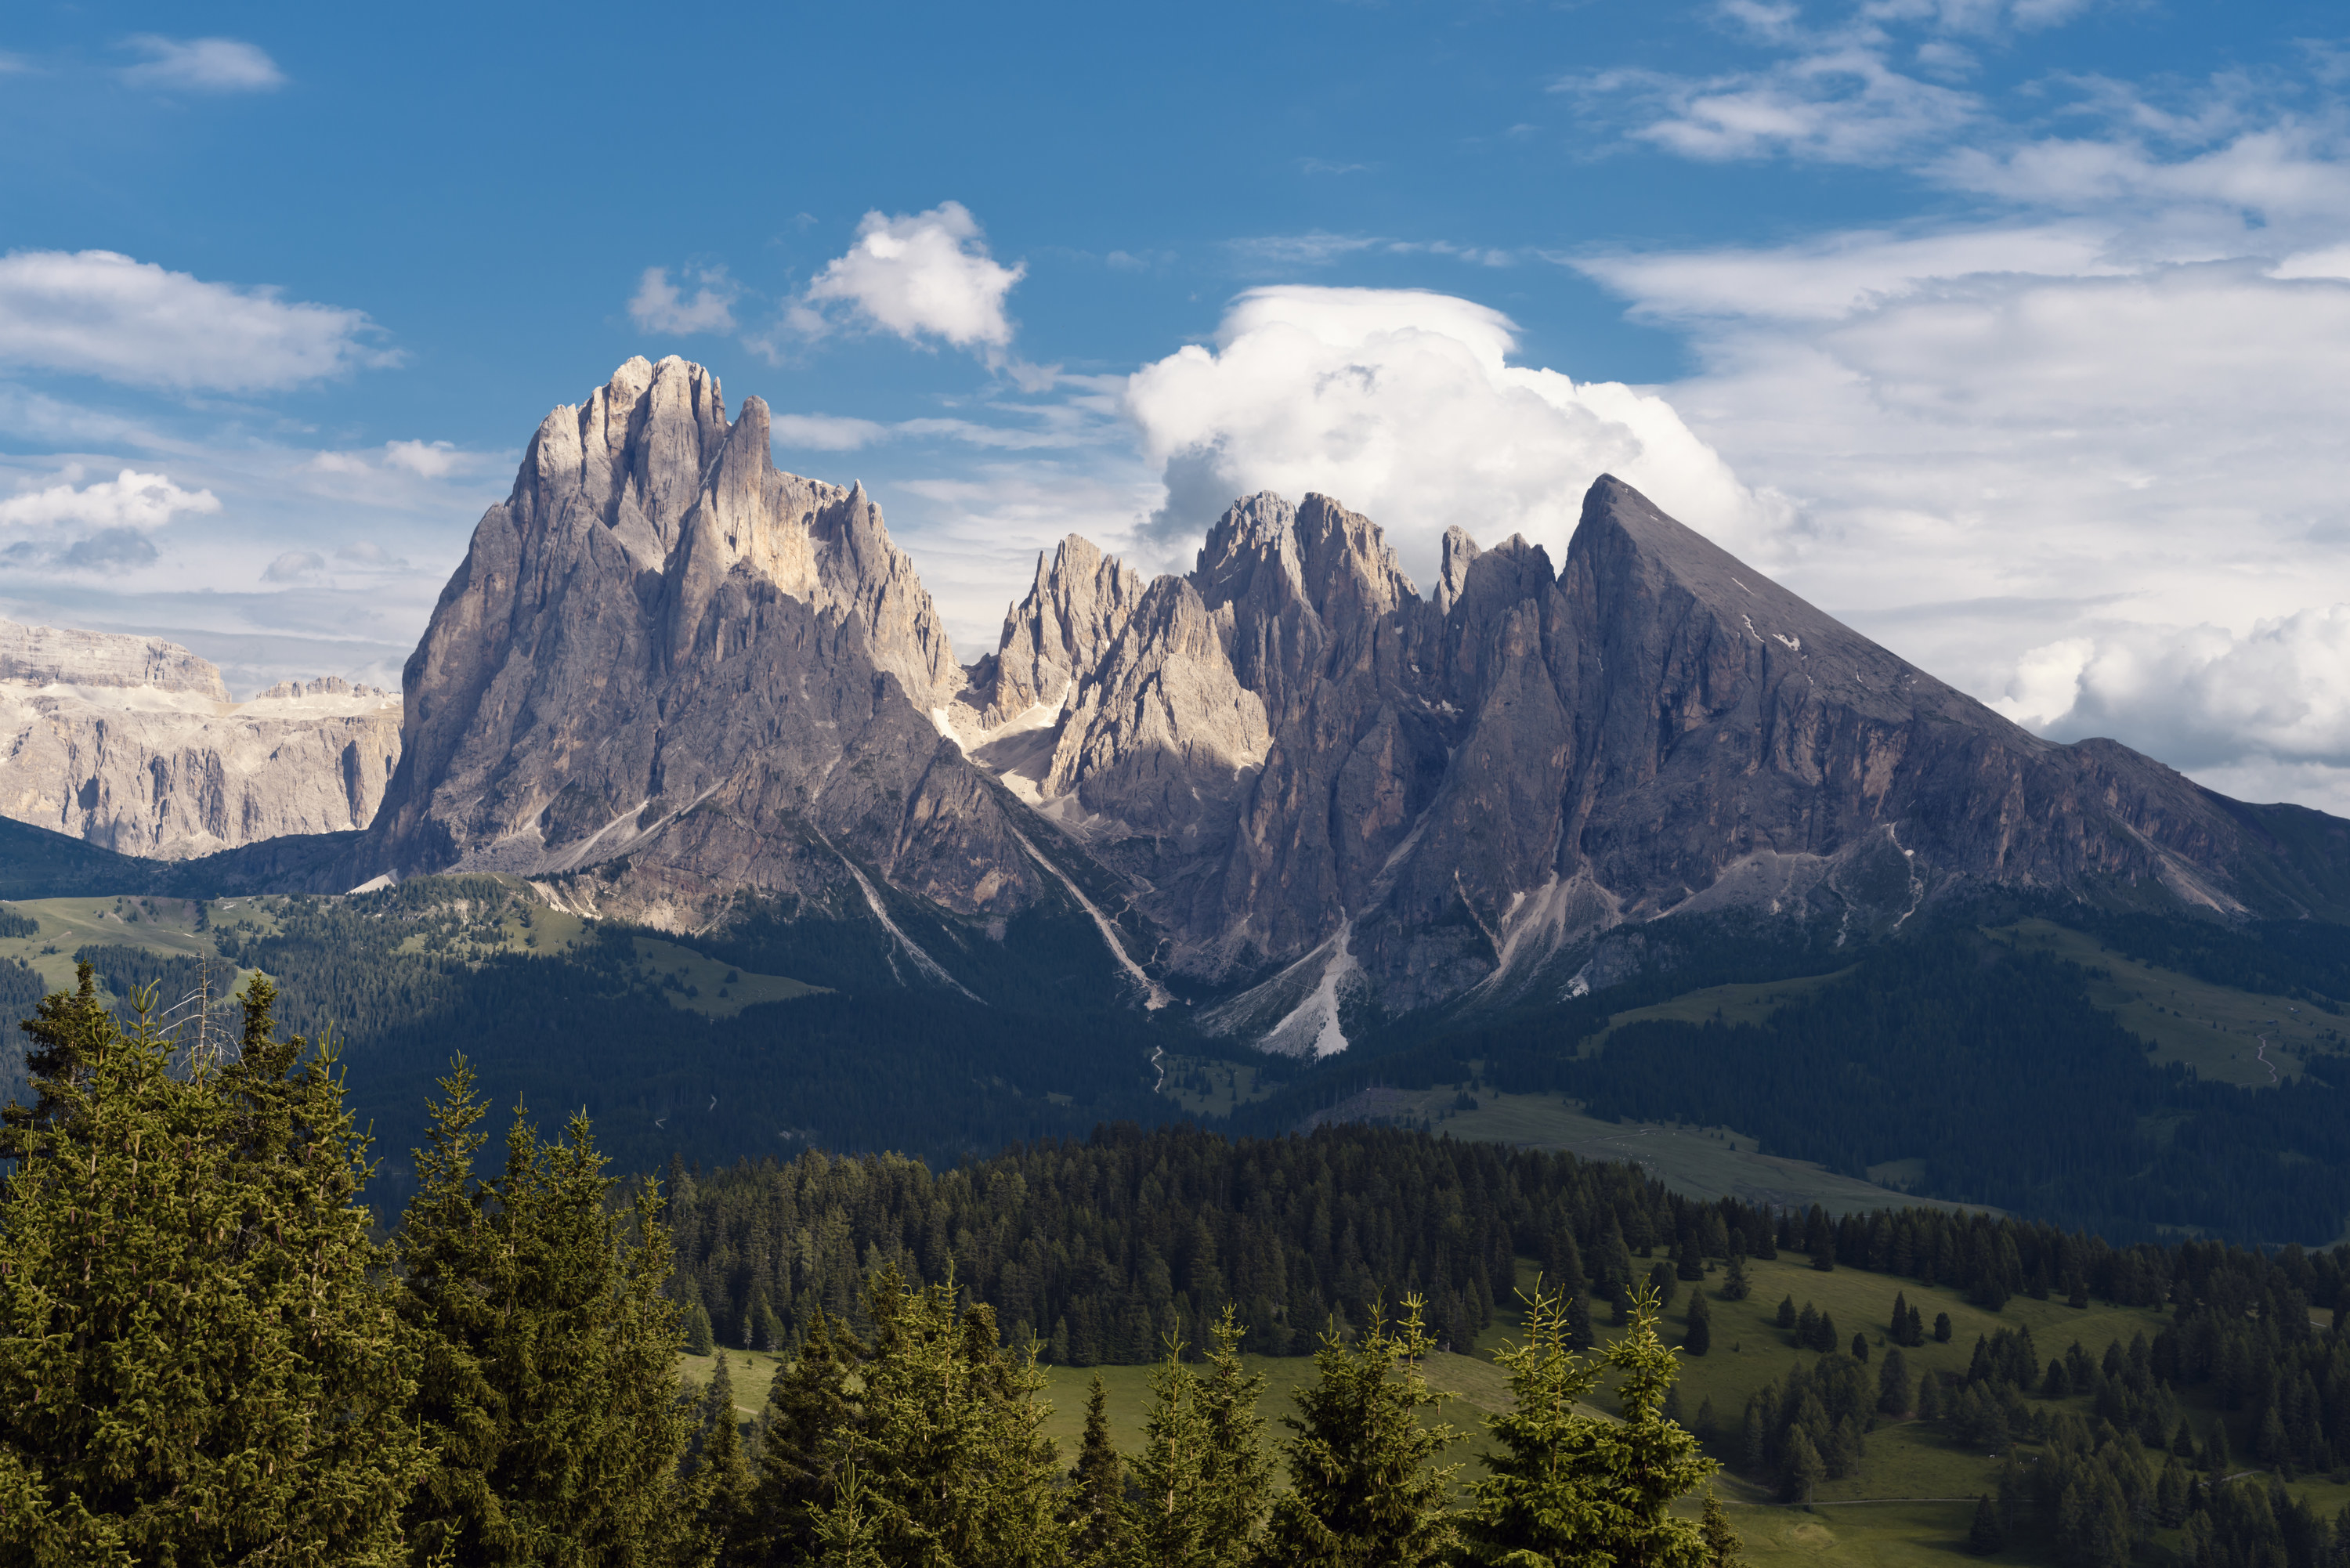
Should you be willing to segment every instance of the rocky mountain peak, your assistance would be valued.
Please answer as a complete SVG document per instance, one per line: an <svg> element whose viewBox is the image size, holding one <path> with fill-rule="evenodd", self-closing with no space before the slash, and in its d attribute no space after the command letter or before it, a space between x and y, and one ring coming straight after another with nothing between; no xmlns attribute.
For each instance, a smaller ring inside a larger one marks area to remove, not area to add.
<svg viewBox="0 0 2350 1568"><path fill-rule="evenodd" d="M1079 675L1093 670L1125 628L1144 590L1141 576L1079 535L1071 535L1062 540L1048 558L1040 552L1034 582L1021 602L1008 608L997 649L972 668L969 701L979 711L982 727L993 729L1041 705L1059 708L1072 696Z"/></svg>

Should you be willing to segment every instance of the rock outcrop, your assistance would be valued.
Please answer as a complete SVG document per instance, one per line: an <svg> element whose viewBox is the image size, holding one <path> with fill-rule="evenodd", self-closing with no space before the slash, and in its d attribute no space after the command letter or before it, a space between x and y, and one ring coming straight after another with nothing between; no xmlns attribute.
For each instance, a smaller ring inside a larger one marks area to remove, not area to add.
<svg viewBox="0 0 2350 1568"><path fill-rule="evenodd" d="M585 404L549 414L531 443L509 499L487 512L406 670L406 751L360 867L397 875L485 868L547 878L595 872L573 895L665 922L702 923L743 888L834 916L884 915L879 883L962 918L1003 921L1052 887L990 783L942 731L964 680L931 601L866 494L780 472L773 466L766 405L751 398L730 422L714 376L682 360L630 360Z"/></svg>
<svg viewBox="0 0 2350 1568"><path fill-rule="evenodd" d="M1077 671L1051 733L1025 742L1034 802L1148 891L1137 907L1164 927L1167 971L1240 992L1210 1012L1211 1023L1308 1051L1344 1045L1339 1016L1351 1002L1398 1013L1482 992L1501 999L1575 981L1565 969L1599 931L1666 915L1741 908L1835 922L1840 935L1882 933L1932 900L1972 888L2038 888L2219 911L2350 915L2350 826L2313 813L2231 803L2113 742L2062 745L2033 735L1844 627L1661 513L1630 487L1605 477L1592 490L1563 570L1516 537L1488 550L1452 530L1432 601L1401 576L1374 524L1325 497L1244 499L1212 527L1191 574L1154 582L1091 672ZM993 765L1001 743L983 739L973 755Z"/></svg>
<svg viewBox="0 0 2350 1568"><path fill-rule="evenodd" d="M248 703L234 704L216 668L182 647L158 639L0 622L0 815L132 856L179 860L289 835L316 835L366 827L372 820L400 753L400 697L331 677L302 684L280 683Z"/></svg>

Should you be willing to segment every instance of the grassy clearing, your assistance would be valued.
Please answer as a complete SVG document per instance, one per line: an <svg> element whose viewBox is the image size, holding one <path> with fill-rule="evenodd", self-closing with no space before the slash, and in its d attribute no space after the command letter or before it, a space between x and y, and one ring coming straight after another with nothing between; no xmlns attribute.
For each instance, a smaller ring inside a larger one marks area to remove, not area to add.
<svg viewBox="0 0 2350 1568"><path fill-rule="evenodd" d="M106 896L12 901L9 907L39 921L40 932L29 938L0 939L0 959L22 958L36 970L47 990L70 990L75 981L74 952L84 945L104 944L140 947L169 957L217 958L217 950L211 931L196 931L197 906L193 900L148 897ZM247 899L215 902L211 909L216 924L244 917L264 929L276 929L269 900ZM250 972L223 968L223 992L242 984Z"/></svg>
<svg viewBox="0 0 2350 1568"><path fill-rule="evenodd" d="M1616 1030L1634 1023L1656 1020L1698 1023L1713 1021L1728 1023L1760 1023L1786 1002L1851 973L1850 968L1831 974L1766 982L1732 984L1702 989L1652 1005L1611 1015L1607 1028L1582 1042L1577 1054L1589 1055L1600 1049Z"/></svg>
<svg viewBox="0 0 2350 1568"><path fill-rule="evenodd" d="M659 980L671 1005L717 1017L731 1017L748 1006L762 1002L793 1000L827 990L786 977L743 971L675 943L640 936L634 939L639 972Z"/></svg>
<svg viewBox="0 0 2350 1568"><path fill-rule="evenodd" d="M1209 1116L1226 1116L1240 1106L1270 1096L1279 1085L1263 1082L1263 1075L1256 1065L1214 1058L1168 1054L1161 1061L1166 1075L1160 1093L1192 1114ZM1207 1084L1203 1091L1199 1085L1201 1079Z"/></svg>
<svg viewBox="0 0 2350 1568"><path fill-rule="evenodd" d="M2262 1036L2267 1042L2265 1055L2281 1078L2299 1075L2303 1058L2313 1051L2338 1051L2345 1047L2343 1021L2309 1006L2209 982L2139 962L2106 948L2090 936L2043 920L2026 920L1990 933L2026 950L2043 950L2106 973L2089 981L2089 1000L2133 1033L2152 1043L2157 1063L2186 1063L2206 1079L2257 1088L2275 1082L2261 1059Z"/></svg>

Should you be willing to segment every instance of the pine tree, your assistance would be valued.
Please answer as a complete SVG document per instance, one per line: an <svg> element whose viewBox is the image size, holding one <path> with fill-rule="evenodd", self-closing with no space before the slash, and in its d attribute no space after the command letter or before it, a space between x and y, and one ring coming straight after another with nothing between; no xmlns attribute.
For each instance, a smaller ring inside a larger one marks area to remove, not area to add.
<svg viewBox="0 0 2350 1568"><path fill-rule="evenodd" d="M1790 1487L1795 1501L1808 1504L1817 1483L1827 1477L1826 1467L1816 1448L1804 1429L1798 1425L1790 1430L1786 1442L1784 1461Z"/></svg>
<svg viewBox="0 0 2350 1568"><path fill-rule="evenodd" d="M1851 1353L1855 1360L1865 1365L1869 1359L1870 1348L1865 1333L1856 1332L1851 1342Z"/></svg>
<svg viewBox="0 0 2350 1568"><path fill-rule="evenodd" d="M472 1069L460 1059L432 1108L432 1149L415 1151L420 1186L404 1216L397 1247L404 1272L403 1313L426 1348L418 1405L439 1459L409 1504L409 1535L424 1557L444 1550L469 1563L490 1564L607 1561L668 1562L691 1550L692 1510L676 1469L689 1434L673 1387L681 1336L657 1189L647 1182L626 1222L607 1205L613 1188L584 1114L572 1118L561 1141L543 1143L517 1106L502 1174L484 1181L472 1175L485 1106L474 1095Z"/></svg>
<svg viewBox="0 0 2350 1568"><path fill-rule="evenodd" d="M711 1355L714 1347L713 1329L708 1312L697 1299L687 1307L683 1320L684 1348L688 1354L702 1356Z"/></svg>
<svg viewBox="0 0 2350 1568"><path fill-rule="evenodd" d="M691 1483L691 1494L697 1521L701 1563L723 1566L754 1561L745 1543L737 1544L737 1534L749 1511L754 1478L743 1452L728 1356L720 1350L702 1407Z"/></svg>
<svg viewBox="0 0 2350 1568"><path fill-rule="evenodd" d="M1219 1568L1236 1568L1251 1557L1270 1508L1274 1486L1272 1460L1265 1445L1265 1422L1255 1412L1267 1378L1245 1372L1239 1349L1244 1334L1232 1305L1228 1302L1211 1333L1211 1372L1196 1385L1195 1397L1203 1415L1210 1451L1197 1509L1203 1518L1211 1563Z"/></svg>
<svg viewBox="0 0 2350 1568"><path fill-rule="evenodd" d="M1745 1300L1751 1293L1752 1287L1746 1268L1746 1260L1742 1253L1733 1252L1729 1261L1728 1268L1719 1292L1721 1299L1733 1302Z"/></svg>
<svg viewBox="0 0 2350 1568"><path fill-rule="evenodd" d="M1569 1348L1577 1353L1587 1352L1595 1345L1596 1339L1590 1320L1587 1303L1581 1295L1570 1298L1566 1314L1566 1342Z"/></svg>
<svg viewBox="0 0 2350 1568"><path fill-rule="evenodd" d="M1266 1379L1244 1371L1238 1348L1244 1332L1229 1303L1214 1328L1210 1376L1201 1378L1182 1364L1180 1343L1170 1340L1168 1357L1152 1375L1153 1409L1147 1422L1147 1447L1133 1467L1140 1499L1134 1518L1135 1562L1174 1568L1229 1568L1250 1560L1270 1504L1273 1469L1264 1446L1263 1422L1254 1412Z"/></svg>
<svg viewBox="0 0 2350 1568"><path fill-rule="evenodd" d="M1700 1523L1700 1534L1704 1552L1702 1562L1710 1568L1734 1568L1741 1561L1740 1553L1742 1543L1731 1525L1716 1497L1709 1490Z"/></svg>
<svg viewBox="0 0 2350 1568"><path fill-rule="evenodd" d="M1696 1440L1662 1414L1677 1375L1674 1353L1658 1336L1655 1296L1645 1289L1635 1302L1633 1329L1608 1350L1604 1362L1622 1372L1623 1421L1608 1423L1575 1407L1597 1384L1601 1365L1578 1358L1566 1347L1559 1303L1538 1287L1526 1303L1527 1344L1504 1350L1500 1359L1512 1370L1513 1409L1486 1419L1497 1447L1483 1461L1491 1474L1470 1484L1472 1504L1460 1523L1465 1558L1471 1563L1499 1565L1541 1562L1580 1568L1630 1564L1694 1568L1711 1560L1700 1526L1670 1516L1669 1505L1719 1468L1699 1453Z"/></svg>
<svg viewBox="0 0 2350 1568"><path fill-rule="evenodd" d="M1798 1328L1799 1317L1794 1300L1791 1294L1784 1298L1777 1310L1775 1320L1777 1326L1783 1330L1793 1330Z"/></svg>
<svg viewBox="0 0 2350 1568"><path fill-rule="evenodd" d="M97 1061L99 1052L121 1035L114 1016L98 998L93 964L84 960L77 963L77 989L72 992L52 992L41 998L32 1017L22 1020L17 1027L35 1042L24 1056L36 1103L28 1107L13 1101L0 1109L0 1158L18 1159L33 1149L29 1135L55 1125L60 1108Z"/></svg>
<svg viewBox="0 0 2350 1568"><path fill-rule="evenodd" d="M1710 1314L1703 1293L1693 1292L1687 1315L1687 1324L1683 1347L1690 1355L1701 1357L1708 1354L1711 1342Z"/></svg>
<svg viewBox="0 0 2350 1568"><path fill-rule="evenodd" d="M1064 1521L1073 1568L1121 1568L1128 1562L1133 1542L1126 1508L1124 1463L1111 1439L1107 1419L1106 1387L1098 1373L1091 1379L1082 1445L1065 1501Z"/></svg>
<svg viewBox="0 0 2350 1568"><path fill-rule="evenodd" d="M1390 1322L1383 1304L1374 1305L1371 1320L1350 1347L1334 1326L1325 1334L1315 1355L1316 1383L1295 1395L1298 1415L1281 1418L1295 1435L1283 1444L1293 1488L1275 1503L1265 1535L1264 1562L1299 1568L1333 1568L1371 1562L1400 1568L1440 1562L1453 1544L1454 1529L1445 1502L1455 1467L1430 1469L1429 1461L1457 1436L1448 1426L1420 1424L1419 1413L1440 1403L1420 1364L1433 1345L1422 1324L1420 1298L1408 1295L1402 1319Z"/></svg>
<svg viewBox="0 0 2350 1568"><path fill-rule="evenodd" d="M1897 1347L1888 1351L1880 1366L1878 1381L1879 1393L1877 1409L1884 1414L1898 1417L1908 1412L1911 1400L1911 1384L1905 1359Z"/></svg>
<svg viewBox="0 0 2350 1568"><path fill-rule="evenodd" d="M1938 1343L1949 1343L1952 1337L1953 1330L1950 1315L1946 1313L1938 1313L1933 1328L1933 1338Z"/></svg>
<svg viewBox="0 0 2350 1568"><path fill-rule="evenodd" d="M2002 1551L2006 1545L2005 1531L1988 1494L1979 1496L1969 1534L1968 1542L1970 1550L1979 1555L1990 1555Z"/></svg>
<svg viewBox="0 0 2350 1568"><path fill-rule="evenodd" d="M386 1565L400 1561L399 1506L423 1459L408 1412L416 1372L358 1197L368 1170L329 1051L275 1033L270 985L257 977L244 995L245 1059L225 1071L199 1051L174 1074L175 1041L151 1024L152 989L132 998L135 1020L128 1033L95 1001L87 964L78 995L52 994L29 1025L37 1106L8 1121L8 1151L17 1162L0 1197L0 1513L13 1561L49 1563L289 1562Z"/></svg>
<svg viewBox="0 0 2350 1568"><path fill-rule="evenodd" d="M1908 1309L1905 1293L1898 1291L1890 1317L1890 1340L1897 1345L1908 1344Z"/></svg>
<svg viewBox="0 0 2350 1568"><path fill-rule="evenodd" d="M738 1539L761 1561L799 1563L822 1553L815 1521L837 1504L846 1472L844 1455L853 1451L866 1421L862 1406L851 1403L851 1386L861 1385L867 1349L848 1329L820 1309L815 1311L792 1359L775 1376L761 1420L764 1441L748 1517L737 1530Z"/></svg>
<svg viewBox="0 0 2350 1568"><path fill-rule="evenodd" d="M819 1463L842 1480L811 1511L820 1553L837 1555L849 1550L839 1542L852 1514L859 1526L857 1540L888 1563L951 1563L962 1568L1045 1568L1066 1561L1066 1540L1055 1504L1058 1467L1053 1445L1040 1431L1045 1410L1033 1397L1045 1382L1031 1353L1014 1353L1002 1346L993 1309L983 1303L961 1304L951 1269L946 1281L917 1289L889 1266L876 1273L865 1294L875 1334L858 1375L862 1419L819 1439Z"/></svg>

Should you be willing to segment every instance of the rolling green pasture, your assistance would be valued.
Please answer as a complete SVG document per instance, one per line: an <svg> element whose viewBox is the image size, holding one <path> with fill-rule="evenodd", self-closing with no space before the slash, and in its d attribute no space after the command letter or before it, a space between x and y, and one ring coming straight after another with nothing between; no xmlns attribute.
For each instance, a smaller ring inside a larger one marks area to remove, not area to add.
<svg viewBox="0 0 2350 1568"><path fill-rule="evenodd" d="M2153 1046L2155 1061L2186 1063L2205 1079L2256 1087L2301 1074L2303 1058L2313 1050L2338 1051L2345 1047L2344 1021L2303 1003L2222 986L2139 962L2102 945L2091 936L2043 920L2026 920L1990 933L2027 950L2043 950L2106 972L2089 981L2089 999ZM2266 1063L2276 1067L2276 1078L2260 1058L2264 1037Z"/></svg>

